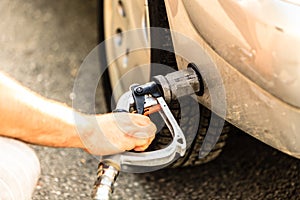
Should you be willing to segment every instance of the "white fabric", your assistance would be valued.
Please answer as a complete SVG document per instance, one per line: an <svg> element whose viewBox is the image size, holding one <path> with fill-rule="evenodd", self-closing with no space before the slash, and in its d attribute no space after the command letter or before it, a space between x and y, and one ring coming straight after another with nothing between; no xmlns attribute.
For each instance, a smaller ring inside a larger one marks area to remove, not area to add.
<svg viewBox="0 0 300 200"><path fill-rule="evenodd" d="M25 144L21 142L8 138L0 137L0 200L30 200L40 174L40 164L38 159L36 155L32 149Z"/></svg>

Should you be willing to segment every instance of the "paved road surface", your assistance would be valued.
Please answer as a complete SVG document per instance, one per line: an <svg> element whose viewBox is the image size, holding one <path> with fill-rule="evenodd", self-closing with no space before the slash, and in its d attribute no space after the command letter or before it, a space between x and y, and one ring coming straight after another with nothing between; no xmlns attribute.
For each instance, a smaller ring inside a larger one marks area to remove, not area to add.
<svg viewBox="0 0 300 200"><path fill-rule="evenodd" d="M0 69L5 71L28 87L45 96L71 105L70 95L76 73L83 59L96 44L96 0L53 1L41 0L29 1L13 0L2 0L0 4L0 43L1 47L0 56ZM115 193L115 199L236 199L300 199L300 161L283 154L242 133L236 133L230 138L224 151L218 159L204 166L184 169L167 169L151 173L134 175L121 173ZM78 149L58 149L33 146L39 156L42 167L42 174L34 195L33 200L42 200L46 199L57 200L71 199L76 200L88 198L94 178L97 162L93 157ZM105 110L100 106L100 112ZM103 100L99 97L99 102Z"/></svg>

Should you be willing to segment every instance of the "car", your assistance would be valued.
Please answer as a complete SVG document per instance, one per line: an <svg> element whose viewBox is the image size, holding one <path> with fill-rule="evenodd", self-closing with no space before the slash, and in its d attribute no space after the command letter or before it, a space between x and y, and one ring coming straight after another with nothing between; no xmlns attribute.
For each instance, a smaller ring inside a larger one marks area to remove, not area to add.
<svg viewBox="0 0 300 200"><path fill-rule="evenodd" d="M99 34L100 42L105 41L105 57L109 62L105 63L108 67L102 78L102 83L106 96L107 110L113 109L111 102L115 101L128 90L129 85L135 82L140 83L148 82L152 76L166 72L159 70L160 66L167 66L174 70L186 69L192 63L202 75L206 85L204 95L198 97L200 118L192 123L197 126L197 133L184 157L175 162L172 166L186 166L202 164L216 158L225 144L226 139L233 126L271 146L289 155L300 158L300 95L299 91L300 81L300 29L298 25L300 18L300 2L295 0L269 0L265 1L213 0L209 1L199 0L176 0L172 1L146 0L104 0L99 2ZM167 145L170 141L171 135L166 129L162 129L150 149L156 149ZM179 121L186 116L180 116L178 102L171 102L170 106ZM134 40L129 41L126 34L137 29L142 34L136 34ZM205 138L211 134L212 145L205 145ZM134 43L138 43L145 48L134 49ZM213 133L222 126L220 134ZM203 151L205 156L199 156L199 151ZM188 122L187 128L193 126ZM161 64L155 67L152 63Z"/></svg>

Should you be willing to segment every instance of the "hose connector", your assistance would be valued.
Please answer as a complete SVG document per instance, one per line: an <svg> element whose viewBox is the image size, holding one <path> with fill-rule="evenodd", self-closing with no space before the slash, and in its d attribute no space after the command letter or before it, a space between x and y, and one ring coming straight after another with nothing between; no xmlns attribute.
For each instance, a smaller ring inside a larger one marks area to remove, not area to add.
<svg viewBox="0 0 300 200"><path fill-rule="evenodd" d="M113 187L119 173L120 167L114 163L107 160L100 162L98 166L97 176L97 180L95 181L91 197L92 197L93 200L108 200L110 199L113 192Z"/></svg>
<svg viewBox="0 0 300 200"><path fill-rule="evenodd" d="M166 75L165 76L161 75L154 76L153 79L159 86L166 102L169 103L170 101L186 95L196 94L200 96L202 95L204 91L204 87L201 75L200 74L197 70L197 68L194 64L190 63L187 69L182 70L173 72Z"/></svg>

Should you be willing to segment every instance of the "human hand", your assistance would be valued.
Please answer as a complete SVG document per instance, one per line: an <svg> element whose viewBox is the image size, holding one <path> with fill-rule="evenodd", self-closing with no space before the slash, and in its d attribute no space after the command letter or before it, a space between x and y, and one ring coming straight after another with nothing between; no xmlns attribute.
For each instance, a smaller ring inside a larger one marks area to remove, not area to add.
<svg viewBox="0 0 300 200"><path fill-rule="evenodd" d="M142 115L127 113L110 113L108 114L98 115L94 118L90 118L90 120L93 124L93 128L81 135L81 139L85 147L86 151L92 154L99 155L106 155L120 153L127 150L144 151L151 143L155 136L156 128L149 118Z"/></svg>

